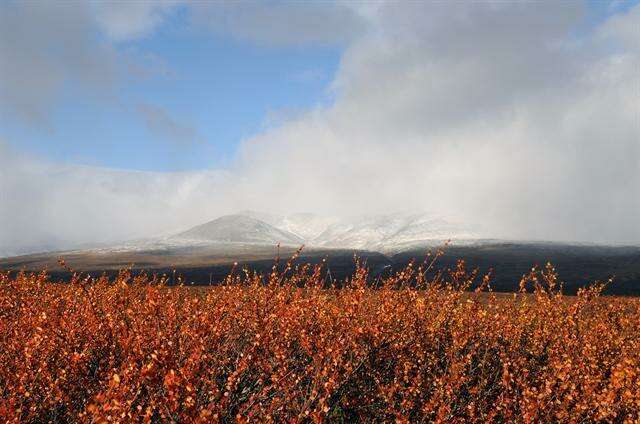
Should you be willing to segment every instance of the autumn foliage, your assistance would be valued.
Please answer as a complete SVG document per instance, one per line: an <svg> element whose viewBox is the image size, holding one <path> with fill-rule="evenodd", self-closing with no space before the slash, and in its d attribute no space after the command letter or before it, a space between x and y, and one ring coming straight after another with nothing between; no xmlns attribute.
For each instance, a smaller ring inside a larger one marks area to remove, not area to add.
<svg viewBox="0 0 640 424"><path fill-rule="evenodd" d="M523 277L519 294L499 295L491 293L488 280L466 270L462 261L456 269L437 272L427 263L415 263L388 278L373 282L362 263L342 288L328 287L321 266L289 264L265 276L238 269L222 284L213 288L167 287L164 277L138 275L125 270L114 280L76 275L69 284L52 282L46 274L0 274L0 421L7 422L266 422L470 422L634 422L640 419L640 300L602 297L600 283L580 291L577 297L563 297L555 271L550 265ZM481 287L473 293L467 290L479 282Z"/></svg>

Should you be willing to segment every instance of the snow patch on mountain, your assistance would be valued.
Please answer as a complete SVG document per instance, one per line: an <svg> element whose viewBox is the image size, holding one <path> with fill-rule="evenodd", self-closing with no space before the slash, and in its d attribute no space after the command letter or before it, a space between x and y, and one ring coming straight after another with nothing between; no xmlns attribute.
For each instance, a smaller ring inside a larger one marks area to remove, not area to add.
<svg viewBox="0 0 640 424"><path fill-rule="evenodd" d="M375 251L386 253L421 247L438 246L451 239L456 245L478 244L483 242L477 232L461 224L428 213L401 213L382 215L359 216L344 218L317 215L310 213L298 213L287 215L280 215L249 211L243 211L236 214L224 216L174 235L129 241L114 245L94 246L90 251L95 254L142 251L171 252L218 246L221 249L231 249L235 246L250 249L254 246L274 246L278 244L295 248L305 245L310 248L335 249L351 249Z"/></svg>
<svg viewBox="0 0 640 424"><path fill-rule="evenodd" d="M244 210L241 214L265 221L277 228L300 237L309 246L336 248L348 248L381 251L398 250L423 245L438 245L450 239L458 244L465 244L480 238L478 231L455 221L427 213L399 213L383 215L371 215L342 218L322 216L309 213L300 213L288 215L273 215Z"/></svg>
<svg viewBox="0 0 640 424"><path fill-rule="evenodd" d="M330 247L346 246L353 248L380 251L396 250L415 246L441 244L448 240L469 240L479 238L476 232L458 223L426 214L398 214L371 216L363 216L345 220L331 225L313 241L313 244Z"/></svg>
<svg viewBox="0 0 640 424"><path fill-rule="evenodd" d="M192 228L175 236L176 239L215 242L238 243L249 243L293 245L300 245L304 243L304 239L290 232L275 227L263 221L244 215L237 214L235 215L227 215L201 225Z"/></svg>

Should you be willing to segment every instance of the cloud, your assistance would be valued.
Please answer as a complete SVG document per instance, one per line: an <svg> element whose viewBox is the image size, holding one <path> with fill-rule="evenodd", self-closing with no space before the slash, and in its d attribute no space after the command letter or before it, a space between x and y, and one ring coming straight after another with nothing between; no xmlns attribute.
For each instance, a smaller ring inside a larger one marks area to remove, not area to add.
<svg viewBox="0 0 640 424"><path fill-rule="evenodd" d="M363 30L335 29L344 18L326 18L324 31L312 25L307 33L300 17L290 22L275 12L300 16L306 12L275 7L273 14L261 3L228 4L224 14L213 6L195 4L193 13L209 20L209 13L222 13L209 23L216 29L246 40L272 46L344 42L346 47L332 85L336 102L295 115L243 142L235 160L225 172L177 173L136 173L13 160L11 152L0 155L0 169L12 177L1 179L3 215L15 241L21 234L67 236L84 241L103 240L107 235L128 238L181 229L236 210L253 209L275 212L307 211L343 215L425 209L483 228L486 236L532 239L640 243L640 101L640 49L634 38L640 6L612 16L590 32L579 31L586 12L582 2L465 2L386 2L348 12L333 2L323 15L307 14L304 19L336 13L355 14ZM152 107L150 128L179 135L185 127Z"/></svg>
<svg viewBox="0 0 640 424"><path fill-rule="evenodd" d="M603 25L599 32L600 36L606 40L612 40L623 44L623 46L628 47L637 51L640 50L640 8L636 6L627 12L614 16Z"/></svg>
<svg viewBox="0 0 640 424"><path fill-rule="evenodd" d="M109 45L99 42L96 38L92 28L92 19L87 5L83 3L25 2L3 2L0 6L0 112L7 117L31 126L51 130L49 112L56 102L65 84L71 81L89 92L101 94L109 91L117 78L116 55Z"/></svg>
<svg viewBox="0 0 640 424"><path fill-rule="evenodd" d="M184 146L190 144L202 142L203 139L196 129L177 121L163 108L148 104L139 104L137 110L147 127L150 133L156 137Z"/></svg>
<svg viewBox="0 0 640 424"><path fill-rule="evenodd" d="M574 31L584 17L583 5L573 2L497 3L386 3L375 12L375 29L352 43L344 55L334 84L339 94L334 106L319 109L245 142L237 171L249 184L242 189L252 195L256 205L266 205L274 194L285 208L341 213L388 212L404 208L435 210L483 226L487 235L521 238L635 243L640 241L640 175L638 83L639 52L623 38L635 11L606 22L617 30L607 44L602 42L598 31L577 38Z"/></svg>
<svg viewBox="0 0 640 424"><path fill-rule="evenodd" d="M180 0L158 0L154 1L96 1L91 4L94 8L97 20L103 30L110 39L120 42L147 36L160 26L174 11L178 6L185 2Z"/></svg>
<svg viewBox="0 0 640 424"><path fill-rule="evenodd" d="M262 45L271 46L334 45L347 43L366 29L366 23L358 10L346 2L330 1L311 1L307 2L289 1L267 1L261 2L240 0L232 2L191 2L192 17L195 22L221 35L230 35L238 39Z"/></svg>
<svg viewBox="0 0 640 424"><path fill-rule="evenodd" d="M0 112L6 119L31 128L48 131L55 130L50 118L51 111L58 105L64 89L69 85L94 102L118 102L117 88L128 82L154 75L172 75L166 64L161 58L152 54L116 49L112 42L141 36L154 29L176 7L174 2L26 2L9 1L0 3ZM108 37L104 39L96 27L96 21L100 22Z"/></svg>
<svg viewBox="0 0 640 424"><path fill-rule="evenodd" d="M238 206L234 201L234 194L228 188L226 173L220 171L163 173L132 171L54 163L37 158L23 156L0 141L0 216L3 220L0 235L0 255L55 248L70 248L83 243L110 242L132 239L152 235L166 235L210 219L211 213L225 211L229 212Z"/></svg>

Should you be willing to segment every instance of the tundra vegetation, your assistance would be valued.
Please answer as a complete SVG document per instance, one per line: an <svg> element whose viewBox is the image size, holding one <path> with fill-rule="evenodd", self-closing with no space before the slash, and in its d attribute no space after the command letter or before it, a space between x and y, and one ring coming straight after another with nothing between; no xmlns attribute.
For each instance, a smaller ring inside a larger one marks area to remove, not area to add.
<svg viewBox="0 0 640 424"><path fill-rule="evenodd" d="M0 416L4 422L390 422L637 422L640 418L640 299L600 296L606 283L596 283L572 296L564 296L554 268L550 265L523 275L517 294L493 294L489 277L467 269L461 260L453 269L436 270L437 253L390 276L372 282L365 264L358 262L355 273L338 288L327 285L322 265L295 264L295 257L263 276L248 269L235 270L220 284L212 288L167 287L167 276L135 275L123 269L116 278L93 278L76 272L69 284L55 282L45 273L0 273Z"/></svg>

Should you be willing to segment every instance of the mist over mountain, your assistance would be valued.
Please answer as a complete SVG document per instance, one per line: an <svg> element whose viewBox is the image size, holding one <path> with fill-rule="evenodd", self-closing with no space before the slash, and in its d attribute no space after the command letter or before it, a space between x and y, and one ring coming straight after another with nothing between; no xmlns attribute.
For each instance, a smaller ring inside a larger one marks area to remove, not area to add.
<svg viewBox="0 0 640 424"><path fill-rule="evenodd" d="M225 215L174 234L162 232L150 237L133 239L120 242L85 244L38 244L29 249L0 252L0 258L34 253L67 250L91 250L103 252L183 249L191 246L220 245L253 245L274 246L278 244L297 248L303 245L309 248L364 250L378 252L397 252L415 247L440 245L449 240L459 244L481 241L480 233L471 226L433 214L421 212L350 216L346 217L328 216L310 213L275 214L246 210L233 214Z"/></svg>
<svg viewBox="0 0 640 424"><path fill-rule="evenodd" d="M0 258L58 251L92 252L101 254L129 252L186 252L210 247L217 249L226 248L231 249L230 258L237 248L247 252L280 246L296 249L304 245L306 249L378 252L389 256L418 249L441 246L448 242L453 246L481 246L494 243L511 243L530 244L549 243L543 239L509 239L487 232L483 228L430 212L403 212L349 216L337 216L306 213L277 214L251 210L245 210L232 214L224 215L182 231L173 233L164 231L150 237L126 240L119 242L108 242L89 244L39 244L30 249L0 251ZM584 244L568 241L554 243L568 246Z"/></svg>
<svg viewBox="0 0 640 424"><path fill-rule="evenodd" d="M304 243L304 240L292 233L281 230L263 221L248 216L240 215L227 215L214 220L192 228L184 232L177 234L172 238L202 241L240 243L269 244L283 243L287 245Z"/></svg>
<svg viewBox="0 0 640 424"><path fill-rule="evenodd" d="M441 244L448 240L459 242L466 242L479 239L479 234L465 225L425 213L402 213L348 217L322 216L310 213L297 213L289 215L278 215L252 211L242 211L237 214L227 215L175 235L172 239L185 241L190 240L220 243L248 243L279 244L292 246L305 244L310 247L365 250L385 252L402 250L423 245L434 245Z"/></svg>
<svg viewBox="0 0 640 424"><path fill-rule="evenodd" d="M363 216L350 219L340 220L330 225L312 241L317 245L329 247L346 247L378 251L399 250L410 247L428 244L439 244L448 240L465 241L479 239L479 234L462 224L426 214L391 214L387 215Z"/></svg>
<svg viewBox="0 0 640 424"><path fill-rule="evenodd" d="M400 210L436 210L447 220L458 214L464 224L480 224L498 238L640 244L640 106L636 87L640 86L640 5L635 2L555 2L301 2L293 15L288 7L273 8L272 2L184 2L113 2L117 18L105 17L94 2L18 2L0 2L0 64L0 114L3 118L0 139L0 252L23 252L46 246L61 250L80 243L102 243L169 235L220 216L247 209L283 213L281 221L260 220L313 241L327 228L324 216L384 215ZM360 228L357 219L345 235L347 224L334 222L343 242L358 245L413 242L416 236ZM252 16L204 31L195 22L232 11ZM225 59L205 49L202 54L181 54L185 48L199 53L205 38L215 45L237 40L218 53L233 53ZM311 220L289 211L312 211L322 217ZM300 19L294 32L288 26ZM318 243L332 244L333 236ZM319 48L325 41L335 48Z"/></svg>
<svg viewBox="0 0 640 424"><path fill-rule="evenodd" d="M240 215L252 217L268 223L279 229L295 234L307 242L317 239L330 225L337 223L340 219L334 216L323 216L311 213L295 213L283 215L272 214L248 210L239 212Z"/></svg>
<svg viewBox="0 0 640 424"><path fill-rule="evenodd" d="M13 271L49 269L56 278L68 279L71 274L58 268L58 258L63 257L74 269L99 275L105 272L113 274L123 267L131 267L139 272L168 273L178 272L190 284L212 284L223 280L238 265L264 273L270 272L276 258L289 258L301 245L305 246L298 260L325 266L333 278L348 278L354 271L354 254L366 262L374 277L399 269L414 259L423 258L426 251L441 247L450 240L444 255L439 261L438 267L454 267L458 259L465 259L470 267L494 272L493 287L499 291L514 291L521 276L535 266L551 262L559 268L567 293L574 293L586 283L597 280L603 281L615 274L616 284L608 292L620 294L640 294L640 247L585 244L491 238L474 226L432 213L412 212L344 217L307 213L277 214L245 210L234 214L225 215L168 236L162 233L154 237L90 246L75 246L66 251L52 251L25 255L6 258L0 258L0 269Z"/></svg>

